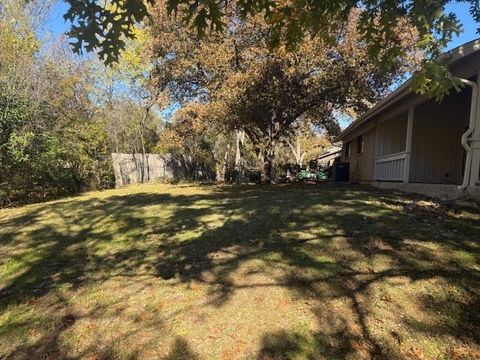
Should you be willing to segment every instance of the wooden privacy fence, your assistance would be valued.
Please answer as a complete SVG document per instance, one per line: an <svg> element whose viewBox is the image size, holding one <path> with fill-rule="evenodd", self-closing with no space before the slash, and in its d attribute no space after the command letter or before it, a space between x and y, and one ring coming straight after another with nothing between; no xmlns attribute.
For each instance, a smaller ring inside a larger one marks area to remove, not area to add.
<svg viewBox="0 0 480 360"><path fill-rule="evenodd" d="M194 161L190 156L180 155L140 154L134 154L112 153L112 158L116 187L121 187L129 184L150 182L155 181L175 181L187 179L196 180L210 180L211 175L201 166Z"/></svg>

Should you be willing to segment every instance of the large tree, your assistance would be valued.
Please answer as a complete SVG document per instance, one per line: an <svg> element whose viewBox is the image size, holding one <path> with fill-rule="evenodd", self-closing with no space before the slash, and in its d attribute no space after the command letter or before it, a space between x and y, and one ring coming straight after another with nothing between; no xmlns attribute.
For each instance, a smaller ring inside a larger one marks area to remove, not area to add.
<svg viewBox="0 0 480 360"><path fill-rule="evenodd" d="M291 135L284 138L283 141L290 152L295 164L301 167L307 162L316 158L327 150L326 149L332 146L331 142L328 135L324 131L320 131L312 122L307 119L300 119L297 125L291 133Z"/></svg>
<svg viewBox="0 0 480 360"><path fill-rule="evenodd" d="M93 67L96 78L96 86L92 94L98 107L99 117L103 118L111 151L117 153L125 153L140 154L140 159L137 164L141 182L149 181L148 167L149 161L148 153L152 151L157 141L157 131L162 122L157 110L157 105L160 100L155 91L148 89L146 85L150 78L152 67L145 48L148 47L150 37L143 27L134 28L135 40L127 39L125 49L117 62L109 67L99 60L93 61Z"/></svg>
<svg viewBox="0 0 480 360"><path fill-rule="evenodd" d="M381 60L368 57L368 46L363 42L359 28L361 11L356 9L351 12L349 18L335 35L337 41L331 44L320 37L302 39L295 50L288 50L284 46L273 49L269 48L269 24L260 16L253 17L244 22L238 14L238 9L232 6L230 10L229 25L220 33L208 34L200 41L193 30L186 29L181 22L169 17L163 4L159 3L153 14L152 37L153 41L152 54L156 65L152 85L170 97L172 102L183 104L194 102L208 106L209 110L203 112L210 122L223 124L225 131L244 131L257 149L259 159L263 164L265 180L272 181L277 144L290 135L301 118L315 118L318 124L332 132L336 129L332 116L334 112L352 110L361 113L386 92L392 81L407 71L411 71L421 60L415 46L415 40L418 33L405 19L399 36L389 42L382 51L386 52L399 45L403 50L388 66L379 66Z"/></svg>
<svg viewBox="0 0 480 360"><path fill-rule="evenodd" d="M233 140L224 129L221 123L217 121L212 121L215 116L215 111L214 107L207 103L202 103L194 102L184 106L175 113L170 122L166 123L159 136L159 141L155 151L164 154L190 156L192 165L191 168L192 172L191 176L195 179L197 171L202 171L208 178L212 178L214 173L216 181L224 181L228 170L233 159Z"/></svg>
<svg viewBox="0 0 480 360"><path fill-rule="evenodd" d="M399 25L406 19L418 32L417 46L428 55L417 75L416 90L439 96L451 86L451 80L445 81L446 70L435 62L436 57L454 35L460 33L462 25L456 14L446 11L447 5L454 3L469 3L472 17L476 22L480 22L480 3L476 0L333 0L326 1L308 0L169 0L165 2L156 0L113 0L109 2L100 1L66 0L71 6L64 18L72 20L71 36L74 40L72 43L76 51L89 50L98 50L100 55L107 62L116 61L125 44L125 38L134 36L133 25L151 15L151 6L160 3L170 14L180 19L185 27L193 27L198 35L203 36L207 30L221 32L229 27L229 8L235 5L242 20L261 15L268 26L268 41L273 47L284 43L290 48L296 48L305 37L316 36L327 42L335 42L335 35L347 20L352 9L357 8L363 9L359 25L362 39L367 45L369 57L376 58L382 53L381 63L388 67L402 49L398 46L389 47L385 52L385 45L397 37Z"/></svg>

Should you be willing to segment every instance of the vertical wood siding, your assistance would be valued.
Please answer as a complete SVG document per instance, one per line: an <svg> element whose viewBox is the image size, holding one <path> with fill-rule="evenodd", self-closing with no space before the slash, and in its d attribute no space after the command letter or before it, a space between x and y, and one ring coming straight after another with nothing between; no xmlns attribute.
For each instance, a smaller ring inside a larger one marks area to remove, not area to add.
<svg viewBox="0 0 480 360"><path fill-rule="evenodd" d="M461 136L468 125L468 119L470 106L471 90L466 88L460 93L453 93L445 98L440 104L431 100L416 107L413 125L413 135L410 177L410 182L445 184L460 184L463 178L464 158L465 154L461 142Z"/></svg>
<svg viewBox="0 0 480 360"><path fill-rule="evenodd" d="M376 135L375 157L380 157L405 151L407 122L408 118L408 111L403 113L385 121L378 123Z"/></svg>

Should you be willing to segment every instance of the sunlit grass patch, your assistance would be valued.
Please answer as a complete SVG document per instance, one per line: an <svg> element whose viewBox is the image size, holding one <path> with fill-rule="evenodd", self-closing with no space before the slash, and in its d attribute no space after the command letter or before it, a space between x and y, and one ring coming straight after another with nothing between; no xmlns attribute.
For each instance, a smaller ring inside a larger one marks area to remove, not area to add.
<svg viewBox="0 0 480 360"><path fill-rule="evenodd" d="M251 186L239 187L149 184L86 194L82 196L0 211L0 358L75 358L156 359L169 358L232 359L321 358L334 359L407 358L448 359L457 354L474 357L480 350L479 308L480 218L474 207L444 208L430 201L357 187L313 185L258 187Z"/></svg>

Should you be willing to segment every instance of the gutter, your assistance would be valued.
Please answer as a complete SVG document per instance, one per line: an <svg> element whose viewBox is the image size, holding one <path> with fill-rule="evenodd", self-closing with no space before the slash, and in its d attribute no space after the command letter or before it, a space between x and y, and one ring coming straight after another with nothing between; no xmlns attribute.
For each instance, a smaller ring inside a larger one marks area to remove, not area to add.
<svg viewBox="0 0 480 360"><path fill-rule="evenodd" d="M461 136L461 143L467 153L466 159L464 176L462 185L458 186L458 190L465 190L468 185L471 170L472 156L472 150L468 143L469 137L473 132L475 127L476 116L478 95L478 86L476 83L469 80L459 78L459 81L468 86L472 87L472 92L470 114L469 126L465 133Z"/></svg>
<svg viewBox="0 0 480 360"><path fill-rule="evenodd" d="M411 93L410 86L413 78L410 78L398 88L368 111L359 119L353 122L336 137L333 141L343 141L343 138L350 133L379 113L395 104L399 100ZM459 46L439 56L438 61L443 63L448 67L453 65L465 57L475 52L480 50L480 39L476 39Z"/></svg>

